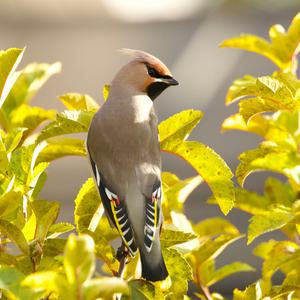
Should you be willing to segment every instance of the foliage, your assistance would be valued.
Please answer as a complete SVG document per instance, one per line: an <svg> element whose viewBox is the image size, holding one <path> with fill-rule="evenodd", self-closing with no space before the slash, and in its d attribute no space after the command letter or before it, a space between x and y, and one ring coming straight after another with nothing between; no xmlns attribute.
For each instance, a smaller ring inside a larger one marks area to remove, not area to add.
<svg viewBox="0 0 300 300"><path fill-rule="evenodd" d="M225 120L222 126L223 131L232 130L241 130L259 135L263 140L258 147L244 152L239 157L240 162L236 170L237 181L242 188L245 181L249 175L255 172L264 170L276 172L285 176L286 180L280 180L275 177L268 177L265 182L264 194L260 195L254 192L239 188L235 189L236 202L235 207L252 215L248 229L248 244L259 236L270 231L279 230L286 235L286 240L281 241L269 240L258 245L253 253L263 259L262 272L262 278L242 291L234 290L234 299L300 299L300 261L299 257L300 225L300 202L299 198L300 184L299 168L300 162L300 141L299 137L300 129L300 81L296 74L298 63L297 58L300 42L300 12L295 17L286 33L281 24L270 27L270 42L253 35L243 35L224 41L220 46L225 47L234 47L258 53L268 58L280 68L270 75L265 75L257 78L247 75L240 79L235 80L229 88L226 98L226 105L239 100L239 112ZM273 285L272 277L278 269L286 276L280 286ZM215 199L211 198L209 202L216 203Z"/></svg>
<svg viewBox="0 0 300 300"><path fill-rule="evenodd" d="M285 233L288 239L284 241L269 240L257 246L253 253L263 259L262 278L242 291L235 289L233 299L282 299L286 296L299 298L300 259L299 240L300 227L299 220L300 203L298 199L300 181L299 170L299 120L300 82L296 76L298 44L300 40L298 14L286 35L280 26L271 27L271 43L254 36L243 36L226 41L222 45L242 48L260 53L271 59L281 68L273 74L256 78L250 76L234 81L227 95L226 104L240 99L239 113L224 121L222 130L237 129L260 135L264 140L258 148L241 154L236 176L241 186L249 174L262 169L278 172L287 177L287 183L271 177L266 181L264 196L241 188L235 188L232 179L232 173L222 158L208 146L196 141L188 141L188 137L203 116L202 112L194 110L185 110L174 115L159 124L159 135L161 150L184 159L196 171L193 177L182 179L168 171L162 172L164 225L161 234L162 251L170 276L162 282L148 282L140 278L139 258L128 259L121 279L117 277L120 265L112 242L119 237L117 231L110 226L106 218L99 194L92 178L88 178L81 188L75 200L74 223L56 223L61 203L43 199L39 196L47 178L46 171L52 161L69 155L86 157L84 139L65 136L76 133L86 133L92 118L99 105L91 96L72 93L58 97L67 109L61 112L31 106L30 101L49 78L60 71L60 64L31 64L20 71L16 71L25 49L10 49L0 52L0 193L0 286L3 299L131 299L190 299L188 295L189 284L193 283L197 291L194 296L200 299L224 299L220 294L211 292L211 286L234 273L254 271L253 267L238 261L218 267L217 259L224 249L245 236L232 224L222 217L209 218L196 223L188 219L184 212L184 205L192 191L200 184L205 182L213 192L209 202L217 204L225 215L234 207L252 214L248 231L248 244L264 233L278 229ZM286 275L281 287L272 285L272 276L279 269ZM107 99L110 90L107 84L103 89L103 100Z"/></svg>

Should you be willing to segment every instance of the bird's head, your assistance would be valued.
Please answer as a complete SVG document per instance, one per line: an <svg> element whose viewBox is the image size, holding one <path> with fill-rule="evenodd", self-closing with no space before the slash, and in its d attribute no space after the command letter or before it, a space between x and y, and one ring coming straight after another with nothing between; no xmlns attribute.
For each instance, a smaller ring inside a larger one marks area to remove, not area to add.
<svg viewBox="0 0 300 300"><path fill-rule="evenodd" d="M140 92L145 93L153 100L157 97L168 87L172 85L178 85L178 83L173 77L170 71L164 63L157 58L150 54L143 51L127 49L120 50L124 53L131 55L134 59L122 68L116 76L112 84L114 85L114 82L121 84Z"/></svg>

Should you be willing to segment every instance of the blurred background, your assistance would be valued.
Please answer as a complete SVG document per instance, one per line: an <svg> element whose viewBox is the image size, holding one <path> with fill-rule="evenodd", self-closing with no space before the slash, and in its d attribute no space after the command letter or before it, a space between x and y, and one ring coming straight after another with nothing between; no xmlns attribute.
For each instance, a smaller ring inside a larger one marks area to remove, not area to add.
<svg viewBox="0 0 300 300"><path fill-rule="evenodd" d="M193 108L203 110L205 115L200 124L194 131L190 139L196 139L207 144L220 154L234 171L238 163L237 156L244 150L254 148L260 140L253 135L237 132L220 133L220 127L224 118L237 111L237 106L225 107L224 100L227 89L232 80L247 74L258 76L272 72L276 67L265 59L253 54L234 49L219 49L218 44L225 39L243 33L253 33L268 38L268 28L277 22L287 27L293 17L300 9L300 0L233 0L229 1L211 0L55 0L48 1L32 0L0 0L0 49L27 46L21 67L31 62L50 62L61 61L63 66L62 74L51 78L35 99L33 105L64 110L56 96L69 92L87 93L102 104L102 86L111 80L120 67L129 60L116 50L124 47L145 50L157 56L169 66L174 76L180 83L179 87L167 89L155 103L157 114L161 120L183 109ZM61 220L73 220L73 203L79 188L90 175L88 164L85 159L70 157L53 163L48 172L48 180L43 195L47 199L57 200L63 203L60 216ZM229 295L234 287L242 288L259 276L260 260L251 254L253 248L260 240L246 248L246 240L242 239L231 246L217 259L220 266L236 260L249 262L259 271L255 273L242 273L228 278L211 289ZM186 211L189 217L196 221L221 214L218 208L205 203L211 192L204 183L195 191L187 202ZM175 172L182 178L194 175L193 170L177 158L164 155L163 160L164 170ZM233 210L228 217L242 232L246 232L249 215ZM255 173L246 181L246 187L261 192L264 178L268 175L264 173ZM280 280L280 275L275 280Z"/></svg>

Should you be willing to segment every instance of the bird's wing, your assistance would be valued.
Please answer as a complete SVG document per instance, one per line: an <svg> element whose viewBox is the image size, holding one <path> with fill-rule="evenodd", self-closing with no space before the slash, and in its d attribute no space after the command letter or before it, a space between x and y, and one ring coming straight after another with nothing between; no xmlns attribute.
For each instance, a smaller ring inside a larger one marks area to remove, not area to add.
<svg viewBox="0 0 300 300"><path fill-rule="evenodd" d="M105 183L99 171L96 163L95 163L90 156L90 160L92 167L93 172L96 182L106 214L111 223L116 227L119 233L131 256L134 257L137 253L137 247L134 238L133 232L128 216L127 210L123 200L119 198L119 196L109 189L109 188Z"/></svg>
<svg viewBox="0 0 300 300"><path fill-rule="evenodd" d="M152 248L153 242L155 238L155 235L160 224L161 212L160 214L161 207L160 202L161 204L161 184L162 183L158 182L153 186L153 191L151 197L152 198L146 197L145 214L146 215L144 229L144 244L147 251L148 252L150 252Z"/></svg>

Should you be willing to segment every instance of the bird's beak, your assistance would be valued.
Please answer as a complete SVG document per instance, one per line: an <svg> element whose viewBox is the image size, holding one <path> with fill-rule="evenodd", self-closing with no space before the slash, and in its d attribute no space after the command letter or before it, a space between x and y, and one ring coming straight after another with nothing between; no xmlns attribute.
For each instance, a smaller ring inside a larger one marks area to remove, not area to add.
<svg viewBox="0 0 300 300"><path fill-rule="evenodd" d="M178 81L176 80L172 77L171 78L167 78L163 79L164 82L171 86L171 85L174 86L179 85Z"/></svg>
<svg viewBox="0 0 300 300"><path fill-rule="evenodd" d="M154 81L158 82L162 82L170 86L174 86L179 85L178 81L176 80L172 77L167 77L169 78L156 78L156 80Z"/></svg>

